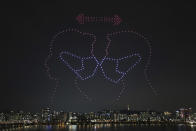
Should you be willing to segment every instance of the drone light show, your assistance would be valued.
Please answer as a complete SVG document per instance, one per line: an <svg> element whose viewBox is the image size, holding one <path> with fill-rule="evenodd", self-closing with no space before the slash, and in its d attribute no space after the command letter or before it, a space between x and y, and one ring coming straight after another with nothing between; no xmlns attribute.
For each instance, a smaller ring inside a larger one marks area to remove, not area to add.
<svg viewBox="0 0 196 131"><path fill-rule="evenodd" d="M152 49L150 41L143 35L139 33L128 28L126 24L124 24L122 19L118 15L114 15L110 17L102 16L104 17L87 16L83 14L79 14L76 18L76 24L67 27L63 29L59 32L54 35L50 43L49 48L49 52L48 56L45 61L45 67L48 75L50 79L55 81L56 85L53 91L51 99L51 105L55 107L55 100L56 94L61 86L60 81L64 81L68 80L64 77L63 78L63 73L72 72L70 79L73 79L73 87L77 89L76 91L80 93L85 99L89 103L93 103L99 105L99 107L107 105L108 106L117 104L127 87L129 86L125 83L131 79L127 76L132 73L133 70L140 70L142 64L143 71L143 75L148 87L150 87L155 95L157 94L151 83L149 70L151 65ZM97 76L103 81L103 85L111 84L109 90L115 92L113 89L118 87L118 91L116 91L116 95L109 100L106 96L108 95L99 94L99 98L100 97L104 98L100 99L94 95L90 95L89 90L96 90L97 87L91 87L87 88L89 82L93 81L96 86ZM101 101L103 103L103 99L107 100L108 101L100 106ZM129 42L129 44L123 45L125 40ZM56 72L56 68L61 69L61 71ZM77 44L80 44L80 48L78 48Z"/></svg>

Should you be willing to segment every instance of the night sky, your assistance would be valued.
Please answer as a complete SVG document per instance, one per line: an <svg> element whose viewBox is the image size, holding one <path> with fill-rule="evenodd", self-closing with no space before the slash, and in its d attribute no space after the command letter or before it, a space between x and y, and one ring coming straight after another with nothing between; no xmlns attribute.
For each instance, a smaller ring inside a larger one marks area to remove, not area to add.
<svg viewBox="0 0 196 131"><path fill-rule="evenodd" d="M148 87L145 81L143 71L143 65L138 65L134 71L129 73L125 81L126 89L119 102L117 103L116 108L125 108L129 104L133 110L142 110L151 109L163 111L164 110L174 111L185 106L192 107L196 112L196 105L195 101L196 97L195 71L195 28L193 3L169 3L171 2L159 3L151 2L137 3L131 2L126 4L110 3L101 4L91 3L73 3L59 2L55 3L49 2L26 2L6 4L3 8L2 31L1 49L2 63L1 73L2 79L0 95L1 104L0 111L10 110L39 111L50 104L50 100L53 88L55 87L55 81L50 80L47 74L44 64L46 58L49 52L49 44L53 36L64 28L69 27L79 28L82 30L91 32L103 29L108 32L107 27L94 24L86 27L77 25L75 18L80 12L90 16L112 16L117 13L123 19L125 25L145 35L152 43L152 57L151 78L153 86L156 90L157 94L153 93L152 89ZM98 101L94 103L85 100L74 85L75 76L71 71L59 64L52 64L56 61L50 63L57 75L61 80L54 99L55 109L69 111L97 111L102 105L109 104L117 96L122 85L116 85L104 80L99 71L92 80L82 81L78 80L78 85L85 90L90 96L94 96ZM98 39L95 54L100 58L104 52L103 46L104 40ZM84 48L82 43L74 45L66 45L66 47L74 52L74 49L85 52L89 51L89 48ZM125 53L119 46L113 48L121 52L112 55L114 56L124 57L120 53ZM129 43L128 38L123 41ZM59 40L61 43L67 40ZM72 39L80 41L71 36ZM141 49L146 50L146 46ZM114 89L114 85L119 87Z"/></svg>

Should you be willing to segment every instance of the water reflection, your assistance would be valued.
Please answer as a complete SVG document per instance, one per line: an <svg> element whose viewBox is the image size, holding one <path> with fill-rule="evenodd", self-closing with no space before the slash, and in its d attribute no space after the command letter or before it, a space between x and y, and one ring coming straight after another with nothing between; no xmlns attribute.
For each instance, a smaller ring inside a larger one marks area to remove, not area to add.
<svg viewBox="0 0 196 131"><path fill-rule="evenodd" d="M191 131L196 131L196 125L191 125Z"/></svg>
<svg viewBox="0 0 196 131"><path fill-rule="evenodd" d="M15 128L2 130L0 129L2 131L93 131L101 131L99 130L112 131L114 130L119 131L128 131L132 130L137 131L196 131L196 125L194 126L187 126L182 124L180 125L174 126L176 125L171 126L159 125L150 125L142 124L144 125L128 124L98 124L80 125L74 125L61 124L53 126L51 125L46 125L30 126L26 126Z"/></svg>
<svg viewBox="0 0 196 131"><path fill-rule="evenodd" d="M187 126L183 124L179 124L178 127L178 131L196 131L196 125L193 125Z"/></svg>
<svg viewBox="0 0 196 131"><path fill-rule="evenodd" d="M69 130L72 131L76 131L77 129L77 125L69 125Z"/></svg>
<svg viewBox="0 0 196 131"><path fill-rule="evenodd" d="M47 131L51 131L52 129L52 125L47 125L46 128Z"/></svg>

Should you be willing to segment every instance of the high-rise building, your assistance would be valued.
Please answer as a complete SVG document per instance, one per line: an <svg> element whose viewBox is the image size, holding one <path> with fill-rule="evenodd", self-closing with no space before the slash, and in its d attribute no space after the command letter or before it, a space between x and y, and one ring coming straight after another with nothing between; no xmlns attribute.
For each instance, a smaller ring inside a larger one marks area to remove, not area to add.
<svg viewBox="0 0 196 131"><path fill-rule="evenodd" d="M42 110L42 122L47 123L45 122L50 122L51 120L51 115L50 108L45 108L43 109Z"/></svg>
<svg viewBox="0 0 196 131"><path fill-rule="evenodd" d="M192 108L181 108L179 111L180 118L184 121L190 120L192 111Z"/></svg>
<svg viewBox="0 0 196 131"><path fill-rule="evenodd" d="M0 122L5 121L5 114L4 113L0 113Z"/></svg>
<svg viewBox="0 0 196 131"><path fill-rule="evenodd" d="M127 105L127 110L130 111L130 105Z"/></svg>

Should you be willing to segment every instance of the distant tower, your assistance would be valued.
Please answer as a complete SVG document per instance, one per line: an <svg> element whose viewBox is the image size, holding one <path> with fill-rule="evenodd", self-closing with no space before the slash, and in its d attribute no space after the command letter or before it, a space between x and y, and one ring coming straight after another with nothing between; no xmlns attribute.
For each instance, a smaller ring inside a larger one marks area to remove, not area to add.
<svg viewBox="0 0 196 131"><path fill-rule="evenodd" d="M50 108L46 108L42 109L42 119L44 123L49 122L51 120L51 116L50 112L51 114Z"/></svg>
<svg viewBox="0 0 196 131"><path fill-rule="evenodd" d="M130 105L127 105L127 110L130 111Z"/></svg>

